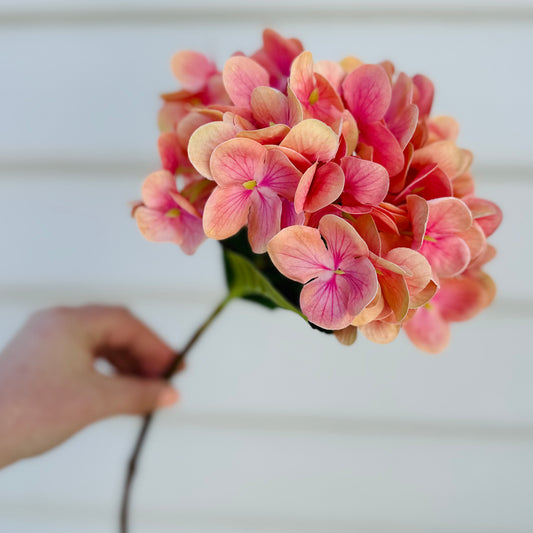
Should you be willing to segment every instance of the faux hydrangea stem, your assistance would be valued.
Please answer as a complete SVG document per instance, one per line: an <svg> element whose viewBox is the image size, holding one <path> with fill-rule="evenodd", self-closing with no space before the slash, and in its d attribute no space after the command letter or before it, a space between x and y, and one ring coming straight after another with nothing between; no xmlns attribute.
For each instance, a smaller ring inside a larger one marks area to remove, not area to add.
<svg viewBox="0 0 533 533"><path fill-rule="evenodd" d="M138 461L150 426L154 415L154 411L145 416L128 464L122 497L120 513L120 533L128 533L129 527L129 507L131 491L137 468ZM179 368L189 351L195 344L204 332L232 299L233 295L228 295L222 300L195 332L185 346L182 351L176 353L173 360L164 374L165 379L170 379Z"/></svg>

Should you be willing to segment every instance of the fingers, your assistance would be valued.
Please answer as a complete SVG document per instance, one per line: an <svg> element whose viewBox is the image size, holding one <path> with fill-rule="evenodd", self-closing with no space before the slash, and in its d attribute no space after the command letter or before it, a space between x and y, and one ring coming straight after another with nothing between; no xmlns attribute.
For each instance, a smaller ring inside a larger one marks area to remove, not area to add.
<svg viewBox="0 0 533 533"><path fill-rule="evenodd" d="M98 418L124 414L139 415L146 414L159 408L168 407L176 403L179 397L178 393L167 381L127 376L117 376L113 377L101 376L99 386L101 397L100 407L101 412L97 413Z"/></svg>
<svg viewBox="0 0 533 533"><path fill-rule="evenodd" d="M89 336L89 342L96 356L107 358L120 371L152 377L161 376L173 358L173 349L169 346L145 324L131 314L127 309L120 307L90 305L78 308L76 312L85 330Z"/></svg>

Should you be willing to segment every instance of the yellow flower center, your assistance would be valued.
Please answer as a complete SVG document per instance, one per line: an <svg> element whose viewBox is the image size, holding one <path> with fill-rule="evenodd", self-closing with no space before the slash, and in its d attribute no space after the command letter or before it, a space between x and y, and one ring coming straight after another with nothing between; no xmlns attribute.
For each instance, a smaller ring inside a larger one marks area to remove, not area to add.
<svg viewBox="0 0 533 533"><path fill-rule="evenodd" d="M258 183L254 180L250 180L243 183L244 188L251 190L255 188L257 184Z"/></svg>
<svg viewBox="0 0 533 533"><path fill-rule="evenodd" d="M334 274L344 275L345 273L342 269L338 269L334 271Z"/></svg>
<svg viewBox="0 0 533 533"><path fill-rule="evenodd" d="M425 241L434 242L434 243L438 241L434 238L428 235L425 235L424 238Z"/></svg>
<svg viewBox="0 0 533 533"><path fill-rule="evenodd" d="M179 208L170 208L165 214L166 217L171 218L175 218L179 216L181 212Z"/></svg>
<svg viewBox="0 0 533 533"><path fill-rule="evenodd" d="M309 96L309 104L312 105L316 104L318 102L319 98L319 93L318 88L315 88L311 93Z"/></svg>

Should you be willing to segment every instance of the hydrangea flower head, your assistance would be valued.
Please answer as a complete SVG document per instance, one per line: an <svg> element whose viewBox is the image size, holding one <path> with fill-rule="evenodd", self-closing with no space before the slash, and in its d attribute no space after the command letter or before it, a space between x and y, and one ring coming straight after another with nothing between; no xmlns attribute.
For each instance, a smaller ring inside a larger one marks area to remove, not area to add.
<svg viewBox="0 0 533 533"><path fill-rule="evenodd" d="M173 56L170 68L182 86L164 96L159 116L161 169L146 178L141 201L133 211L143 236L151 240L176 242L187 253L193 253L205 238L219 239L224 247L235 249L235 240L245 236L239 249L282 294L290 284L292 293L284 295L317 327L334 333L345 344L354 340L356 327L373 342L391 342L403 328L417 347L430 352L443 351L449 340L449 323L469 319L489 305L495 294L494 284L482 268L495 254L487 239L501 223L502 213L493 202L477 197L470 169L473 154L457 145L458 124L452 117L431 117L434 88L428 77L397 72L390 61L372 65L350 56L340 61L316 61L297 39L287 39L270 29L263 32L263 47L248 56L237 52L220 68L200 52L182 51Z"/></svg>

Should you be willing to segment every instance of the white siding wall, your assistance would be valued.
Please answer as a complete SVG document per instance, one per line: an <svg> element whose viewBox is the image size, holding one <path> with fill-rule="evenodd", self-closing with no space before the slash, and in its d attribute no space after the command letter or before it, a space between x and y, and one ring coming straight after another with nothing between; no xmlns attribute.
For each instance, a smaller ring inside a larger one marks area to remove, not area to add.
<svg viewBox="0 0 533 533"><path fill-rule="evenodd" d="M409 74L424 72L436 82L436 111L458 117L462 127L460 144L474 151L479 195L497 201L504 209L504 224L492 240L500 255L488 268L500 287L496 305L470 323L455 325L450 350L437 358L417 352L403 336L387 347L374 345L362 338L351 348L343 348L331 338L310 330L295 316L280 311L271 313L243 302L232 304L192 353L187 372L177 379L184 398L179 407L158 416L145 453L134 497L134 531L155 533L346 532L531 532L533 528L533 352L530 341L533 304L530 197L533 193L532 100L533 7L529 1L422 2L296 1L244 2L237 0L113 1L1 0L0 9L0 344L4 343L32 310L51 304L99 301L126 304L178 347L223 294L222 268L217 243L207 243L190 259L173 246L145 243L128 214L128 201L137 199L144 174L157 166L155 118L159 93L176 87L167 65L173 52L183 48L199 49L220 62L237 48L249 52L258 47L263 26L300 38L317 59L339 59L351 53L371 62L389 58ZM116 531L116 515L124 465L138 427L138 420L125 418L101 422L43 457L25 461L0 472L0 532L13 533L104 533Z"/></svg>

